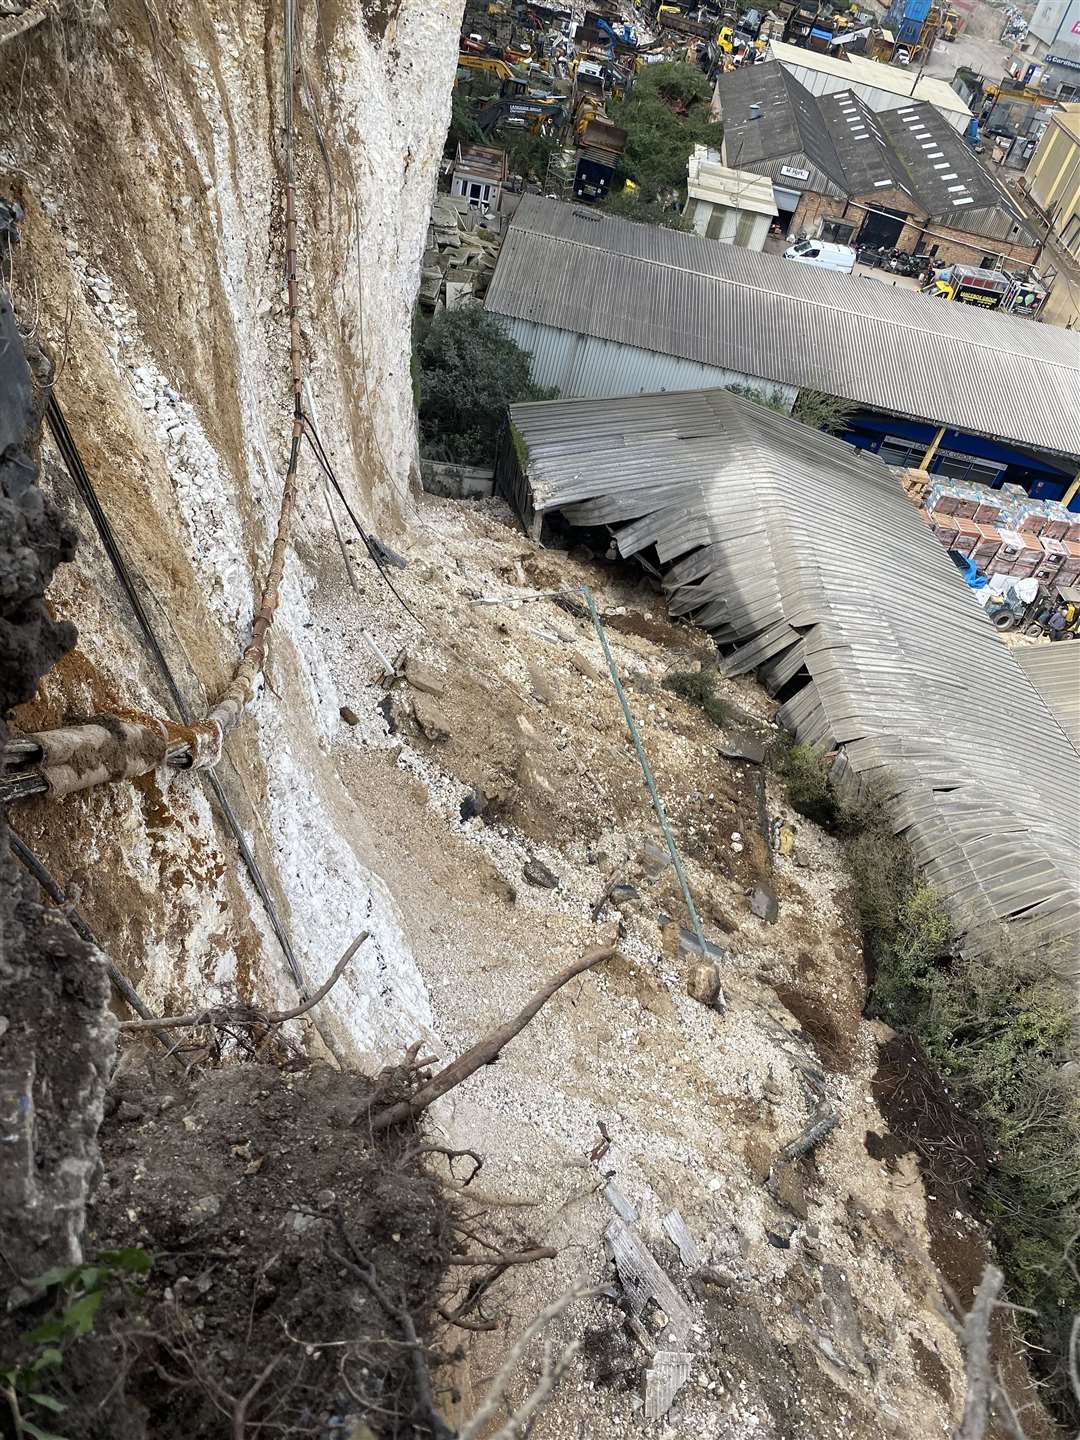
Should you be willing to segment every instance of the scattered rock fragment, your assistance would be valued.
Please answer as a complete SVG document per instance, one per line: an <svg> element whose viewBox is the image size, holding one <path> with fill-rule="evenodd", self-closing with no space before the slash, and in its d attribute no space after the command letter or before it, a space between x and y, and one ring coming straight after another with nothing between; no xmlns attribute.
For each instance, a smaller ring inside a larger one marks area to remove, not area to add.
<svg viewBox="0 0 1080 1440"><path fill-rule="evenodd" d="M474 818L486 819L489 803L488 798L482 789L473 786L468 792L461 802L459 809L460 820L465 821Z"/></svg>
<svg viewBox="0 0 1080 1440"><path fill-rule="evenodd" d="M805 1220L808 1215L808 1203L803 1178L796 1164L790 1161L778 1160L773 1167L768 1186L769 1191L778 1203L799 1218Z"/></svg>
<svg viewBox="0 0 1080 1440"><path fill-rule="evenodd" d="M559 883L558 877L540 860L536 857L530 857L523 869L523 877L528 883L541 888L554 889L558 887Z"/></svg>
<svg viewBox="0 0 1080 1440"><path fill-rule="evenodd" d="M773 891L766 884L758 883L751 892L749 900L751 912L756 916L770 924L775 923L778 917L778 900Z"/></svg>
<svg viewBox="0 0 1080 1440"><path fill-rule="evenodd" d="M543 704L548 705L554 702L555 694L550 684L540 668L529 661L528 670L531 692L535 699Z"/></svg>
<svg viewBox="0 0 1080 1440"><path fill-rule="evenodd" d="M341 719L350 726L357 726L360 722L360 717L351 707L344 705L340 707L339 714Z"/></svg>
<svg viewBox="0 0 1080 1440"><path fill-rule="evenodd" d="M597 683L603 683L604 677L600 671L585 657L576 652L572 652L570 656L570 663L583 677Z"/></svg>
<svg viewBox="0 0 1080 1440"><path fill-rule="evenodd" d="M429 666L410 657L405 661L404 675L407 682L413 690L437 697L444 696L446 689L445 679Z"/></svg>
<svg viewBox="0 0 1080 1440"><path fill-rule="evenodd" d="M658 878L671 863L671 857L667 850L651 840L646 840L637 858L637 863L645 877L651 880Z"/></svg>
<svg viewBox="0 0 1080 1440"><path fill-rule="evenodd" d="M793 852L792 859L796 867L803 869L811 869L811 863L806 851L800 847L796 847Z"/></svg>
<svg viewBox="0 0 1080 1440"><path fill-rule="evenodd" d="M704 962L691 966L687 980L687 992L690 997L710 1008L714 1006L720 994L720 976L718 967L713 963Z"/></svg>
<svg viewBox="0 0 1080 1440"><path fill-rule="evenodd" d="M451 734L449 722L443 711L427 693L419 692L413 698L412 705L413 715L423 735L429 740L435 742L445 741Z"/></svg>
<svg viewBox="0 0 1080 1440"><path fill-rule="evenodd" d="M740 734L734 735L719 746L719 754L727 759L761 765L765 757L765 746L761 741L750 735Z"/></svg>

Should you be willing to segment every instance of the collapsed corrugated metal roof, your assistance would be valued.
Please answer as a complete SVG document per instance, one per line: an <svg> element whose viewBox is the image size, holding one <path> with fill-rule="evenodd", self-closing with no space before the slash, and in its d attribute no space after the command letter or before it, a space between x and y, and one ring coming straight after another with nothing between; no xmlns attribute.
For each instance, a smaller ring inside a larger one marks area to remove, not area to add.
<svg viewBox="0 0 1080 1440"><path fill-rule="evenodd" d="M1072 640L1044 645L1018 647L1015 652L1018 661L1076 747L1080 750L1080 643Z"/></svg>
<svg viewBox="0 0 1080 1440"><path fill-rule="evenodd" d="M579 400L513 406L510 416L526 447L527 481L537 511L559 510L575 524L610 526L624 557L656 547L672 612L690 616L726 647L729 674L759 670L774 689L805 679L779 713L801 740L839 750L833 773L840 782L880 783L897 829L905 831L930 880L941 888L974 945L991 922L1022 917L1029 937L1079 942L1080 910L1077 857L1080 840L1080 751L966 588L947 554L880 461L727 391L704 390L597 401Z"/></svg>
<svg viewBox="0 0 1080 1440"><path fill-rule="evenodd" d="M1073 332L940 300L687 234L632 222L543 197L524 196L508 230L485 304L488 311L689 360L777 383L818 389L865 406L1071 456L1080 456L1080 347Z"/></svg>

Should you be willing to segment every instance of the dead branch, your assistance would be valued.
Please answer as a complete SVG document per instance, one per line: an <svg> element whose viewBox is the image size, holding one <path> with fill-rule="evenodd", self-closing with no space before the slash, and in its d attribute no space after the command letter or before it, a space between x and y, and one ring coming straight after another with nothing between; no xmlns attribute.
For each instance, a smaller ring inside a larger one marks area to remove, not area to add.
<svg viewBox="0 0 1080 1440"><path fill-rule="evenodd" d="M437 1308L437 1314L447 1323L471 1332L479 1332L492 1331L497 1328L498 1322L492 1319L484 1319L472 1321L457 1317L442 1308Z"/></svg>
<svg viewBox="0 0 1080 1440"><path fill-rule="evenodd" d="M983 1440L989 1419L991 1403L996 1387L991 1365L990 1325L995 1302L1003 1283L1002 1272L989 1264L984 1271L970 1312L964 1324L963 1330L966 1353L966 1392L963 1413L953 1440Z"/></svg>
<svg viewBox="0 0 1080 1440"><path fill-rule="evenodd" d="M150 1029L193 1027L206 1025L222 1027L232 1024L252 1026L273 1026L298 1018L312 1009L325 997L337 982L360 946L369 938L369 932L364 931L350 944L323 985L303 1004L290 1010L269 1012L252 1006L226 1006L212 1007L187 1015L121 1022L121 1030L132 1031Z"/></svg>
<svg viewBox="0 0 1080 1440"><path fill-rule="evenodd" d="M478 1206L496 1209L505 1208L536 1208L542 1203L538 1200L496 1195L475 1191L464 1184L439 1174L435 1177L442 1186L453 1193L462 1195Z"/></svg>
<svg viewBox="0 0 1080 1440"><path fill-rule="evenodd" d="M481 1266L496 1265L503 1267L534 1263L541 1260L557 1258L558 1251L549 1247L538 1247L527 1251L517 1252L500 1252L487 1256L453 1255L448 1257L446 1263L451 1266Z"/></svg>
<svg viewBox="0 0 1080 1440"><path fill-rule="evenodd" d="M491 1440L514 1440L526 1432L523 1428L538 1408L548 1400L560 1382L563 1375L576 1357L581 1347L581 1341L574 1339L556 1359L551 1341L545 1342L543 1364L540 1378L535 1388L512 1414L506 1424L493 1436Z"/></svg>
<svg viewBox="0 0 1080 1440"><path fill-rule="evenodd" d="M248 1408L272 1373L285 1357L284 1351L275 1356L260 1373L242 1397L235 1403L232 1422L232 1432L233 1440L244 1440Z"/></svg>
<svg viewBox="0 0 1080 1440"><path fill-rule="evenodd" d="M515 1018L498 1027L418 1089L412 1097L385 1108L372 1117L371 1130L375 1133L410 1119L475 1073L481 1066L496 1061L501 1051L531 1020L556 991L579 974L614 955L616 947L612 944L589 950L575 962L560 972L532 997Z"/></svg>
<svg viewBox="0 0 1080 1440"><path fill-rule="evenodd" d="M557 1317L578 1300L597 1298L603 1293L600 1289L575 1287L559 1296L539 1314L517 1339L475 1413L459 1431L458 1440L478 1440L502 1404L515 1372L531 1342ZM512 1440L521 1433L519 1428L550 1395L577 1351L578 1345L574 1341L553 1364L550 1351L546 1349L544 1368L538 1385L492 1440Z"/></svg>
<svg viewBox="0 0 1080 1440"><path fill-rule="evenodd" d="M416 1154L441 1154L447 1158L452 1176L454 1159L465 1157L470 1159L474 1162L474 1166L468 1178L462 1184L463 1189L467 1188L483 1166L483 1158L475 1151L471 1149L454 1149L433 1145L425 1145L417 1148Z"/></svg>
<svg viewBox="0 0 1080 1440"><path fill-rule="evenodd" d="M595 923L620 882L617 874L611 877L605 885L601 893L590 909L590 918Z"/></svg>
<svg viewBox="0 0 1080 1440"><path fill-rule="evenodd" d="M369 1291L387 1315L396 1322L412 1355L413 1377L418 1406L423 1412L434 1440L455 1440L455 1434L436 1411L424 1348L417 1335L412 1317L404 1303L395 1304L379 1283L374 1266L362 1259L340 1220L338 1230L345 1244L352 1254L352 1259L331 1248L328 1252L332 1258L357 1277Z"/></svg>

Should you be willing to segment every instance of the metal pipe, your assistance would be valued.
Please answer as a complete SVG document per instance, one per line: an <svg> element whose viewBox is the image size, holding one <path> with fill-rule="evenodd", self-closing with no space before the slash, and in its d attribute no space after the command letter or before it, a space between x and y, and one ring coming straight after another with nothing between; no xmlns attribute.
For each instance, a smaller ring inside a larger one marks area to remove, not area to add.
<svg viewBox="0 0 1080 1440"><path fill-rule="evenodd" d="M680 856L667 820L662 801L629 706L590 587L580 587L587 603L594 628L601 645L635 750L682 892L692 926L704 956L708 956L709 951L701 923L692 899Z"/></svg>

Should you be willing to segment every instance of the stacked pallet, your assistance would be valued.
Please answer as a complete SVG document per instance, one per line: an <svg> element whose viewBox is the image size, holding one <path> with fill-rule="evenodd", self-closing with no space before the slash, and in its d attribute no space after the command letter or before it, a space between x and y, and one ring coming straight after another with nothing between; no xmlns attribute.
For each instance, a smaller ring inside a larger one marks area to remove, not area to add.
<svg viewBox="0 0 1080 1440"><path fill-rule="evenodd" d="M923 504L934 533L949 550L969 557L979 573L1033 579L1062 586L1080 584L1080 517L1056 502L939 479L927 488Z"/></svg>

